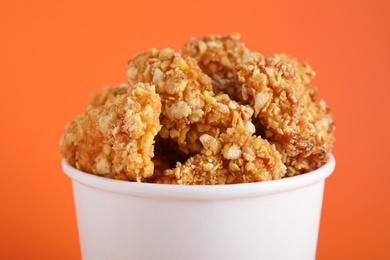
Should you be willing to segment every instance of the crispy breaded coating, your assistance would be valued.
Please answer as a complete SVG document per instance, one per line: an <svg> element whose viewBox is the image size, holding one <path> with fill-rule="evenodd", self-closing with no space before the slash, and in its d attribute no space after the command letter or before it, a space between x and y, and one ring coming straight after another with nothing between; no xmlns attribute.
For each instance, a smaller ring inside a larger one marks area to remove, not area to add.
<svg viewBox="0 0 390 260"><path fill-rule="evenodd" d="M244 102L242 97L241 84L235 77L235 66L242 63L244 56L248 54L249 50L245 48L245 45L239 41L240 35L236 34L234 35L227 35L223 36L219 35L205 35L198 38L199 39L192 38L186 43L184 48L179 52L194 58L198 63L203 72L212 78L212 83L214 91L217 94L222 92L228 94L230 98L236 101Z"/></svg>
<svg viewBox="0 0 390 260"><path fill-rule="evenodd" d="M102 91L99 93L95 93L91 94L90 99L91 97L91 102L89 105L95 106L104 105L107 101L111 101L118 95L122 95L127 93L129 88L129 84L125 83L120 84L116 85L113 87L104 87Z"/></svg>
<svg viewBox="0 0 390 260"><path fill-rule="evenodd" d="M316 100L317 88L310 83L315 74L309 64L300 62L284 54L274 55L267 58L258 53L250 53L237 35L206 35L190 39L179 53L169 48L160 51L153 48L138 54L128 62L127 83L105 88L99 93L93 94L84 114L80 115L67 125L60 144L60 154L73 166L82 171L110 178L139 182L196 185L233 184L274 180L315 170L328 161L334 139L333 134L335 127L329 108L322 99Z"/></svg>
<svg viewBox="0 0 390 260"><path fill-rule="evenodd" d="M161 51L151 48L148 52L137 54L133 60L129 61L129 67L127 74L130 86L140 82L152 84L156 85L156 92L161 97L162 107L162 118L165 122L166 127L169 131L173 129L182 130L187 124L197 122L203 114L203 110L206 104L204 94L209 91L212 95L211 79L205 74L200 69L194 60L188 57L184 57L170 49L165 49Z"/></svg>
<svg viewBox="0 0 390 260"><path fill-rule="evenodd" d="M202 135L207 134L215 138L218 138L220 134L226 132L227 129L231 127L237 127L239 126L245 128L248 133L255 133L255 128L251 121L251 118L253 114L253 110L248 106L241 105L231 99L225 94L221 94L216 96L206 95L206 104L203 111L203 116L201 116L198 122L187 125L178 137L177 141L179 145L180 150L185 153L191 153L200 152L203 147L200 138ZM168 138L167 132L163 126L162 130L160 131L160 135L165 138ZM176 137L171 134L176 132L172 129L170 137Z"/></svg>
<svg viewBox="0 0 390 260"><path fill-rule="evenodd" d="M308 64L299 64L294 60L285 55L273 55L267 58L258 53L252 53L244 59L243 64L237 66L237 79L243 83L243 99L249 100L254 109L255 114L260 120L266 131L266 138L275 144L277 148L282 155L283 161L287 167L287 177L313 170L317 168L327 161L332 146L334 125L329 108L324 101L315 99L316 89L310 85L310 80L315 75Z"/></svg>
<svg viewBox="0 0 390 260"><path fill-rule="evenodd" d="M99 95L95 96L84 114L80 115L66 126L66 130L60 144L60 154L73 166L82 171L110 178L125 180L134 180L139 182L144 178L152 176L154 171L154 166L151 159L154 155L153 150L154 139L161 127L159 119L161 108L160 98L155 92L154 86L140 83L128 88L124 95L123 86L118 86L110 90L106 89L99 97L108 96L104 93L113 94L108 98L98 98Z"/></svg>
<svg viewBox="0 0 390 260"><path fill-rule="evenodd" d="M129 62L128 76L130 85L140 82L150 83L156 85L156 92L160 95L162 104L161 122L162 128L159 134L164 138L170 138L176 141L180 145L180 150L186 153L200 152L202 148L199 139L201 135L206 134L212 135L216 138L229 127L234 127L238 125L245 126L249 130L254 132L254 128L250 121L253 111L249 106L243 106L232 100L226 95L215 96L212 90L211 79L201 71L195 60L187 56L182 56L170 49L166 49L159 51L152 49L147 52L137 54L135 58Z"/></svg>
<svg viewBox="0 0 390 260"><path fill-rule="evenodd" d="M286 174L286 168L281 160L281 156L274 146L260 137L253 136L243 128L238 127L236 128L230 128L217 139L206 134L201 136L201 140L204 146L202 152L188 159L184 164L178 163L176 168L164 171L164 177L157 180L157 183L189 185L206 185L227 184L255 182L280 179Z"/></svg>
<svg viewBox="0 0 390 260"><path fill-rule="evenodd" d="M195 60L188 57L184 57L170 49L166 49L159 51L155 49L150 49L149 51L137 54L129 63L129 67L127 74L130 85L133 85L139 82L154 84L156 87L156 92L160 95L162 103L162 115L171 121L178 128L182 128L189 123L197 122L202 113L205 103L204 92L212 92L211 79L201 71Z"/></svg>

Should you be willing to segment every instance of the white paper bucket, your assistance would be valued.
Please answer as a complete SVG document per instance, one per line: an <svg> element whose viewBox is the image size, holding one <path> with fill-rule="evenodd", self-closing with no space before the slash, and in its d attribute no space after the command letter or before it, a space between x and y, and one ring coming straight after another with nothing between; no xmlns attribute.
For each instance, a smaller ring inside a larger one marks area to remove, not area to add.
<svg viewBox="0 0 390 260"><path fill-rule="evenodd" d="M208 186L182 186L119 181L96 176L79 171L68 164L66 160L62 161L63 170L72 179L81 249L83 260L93 259L122 260L120 259L145 260L167 259L172 260L234 259L257 260L315 259L325 178L331 174L335 167L335 161L332 155L329 162L320 168L312 172L284 179L257 183Z"/></svg>

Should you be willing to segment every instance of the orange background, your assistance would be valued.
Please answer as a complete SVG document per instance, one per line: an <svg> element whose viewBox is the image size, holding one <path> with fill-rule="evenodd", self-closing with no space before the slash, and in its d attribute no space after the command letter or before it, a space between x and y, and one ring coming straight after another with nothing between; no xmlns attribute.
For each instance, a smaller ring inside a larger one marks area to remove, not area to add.
<svg viewBox="0 0 390 260"><path fill-rule="evenodd" d="M73 199L70 179L63 174L60 164L59 143L65 124L83 111L91 93L100 91L104 85L126 82L127 60L132 58L136 53L154 47L158 48L171 47L177 50L192 36L213 33L224 34L240 32L242 40L250 50L268 55L283 52L295 57L300 61L308 61L317 73L313 83L319 87L319 96L325 99L330 106L337 126L334 153L337 163L335 173L327 180L318 246L317 259L390 259L388 243L390 235L390 173L389 166L390 88L389 83L390 1L262 1L215 1L209 0L187 1L106 1L3 1L0 7L0 87L0 139L1 180L0 197L0 259L80 259L80 253Z"/></svg>

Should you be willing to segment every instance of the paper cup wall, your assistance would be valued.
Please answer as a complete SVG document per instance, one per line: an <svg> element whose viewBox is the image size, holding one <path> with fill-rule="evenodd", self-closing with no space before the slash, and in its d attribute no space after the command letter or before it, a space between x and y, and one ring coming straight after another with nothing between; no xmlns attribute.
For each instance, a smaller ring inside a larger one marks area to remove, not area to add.
<svg viewBox="0 0 390 260"><path fill-rule="evenodd" d="M325 179L334 171L335 161L332 155L329 162L315 171L301 175L279 180L256 183L213 186L180 186L119 181L96 176L82 172L72 167L63 159L62 164L64 172L72 179L81 249L83 260L114 259L154 260L159 259L179 260L220 259L273 260L284 259L315 259Z"/></svg>

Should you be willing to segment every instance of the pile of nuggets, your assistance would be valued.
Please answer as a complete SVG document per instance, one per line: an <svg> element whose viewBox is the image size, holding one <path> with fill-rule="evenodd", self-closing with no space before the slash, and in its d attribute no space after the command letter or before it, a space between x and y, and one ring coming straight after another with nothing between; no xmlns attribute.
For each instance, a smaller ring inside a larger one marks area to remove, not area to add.
<svg viewBox="0 0 390 260"><path fill-rule="evenodd" d="M266 58L259 53L251 52L239 40L239 35L208 35L189 40L179 52L169 49L158 50L154 49L139 53L128 63L128 83L106 88L100 94L93 94L84 114L80 115L67 125L60 144L60 153L73 166L82 171L109 178L131 181L170 184L203 185L246 183L280 179L312 171L327 162L332 148L334 125L329 108L323 100L316 100L316 88L310 84L315 73L307 63L302 64L284 54L275 54Z"/></svg>

